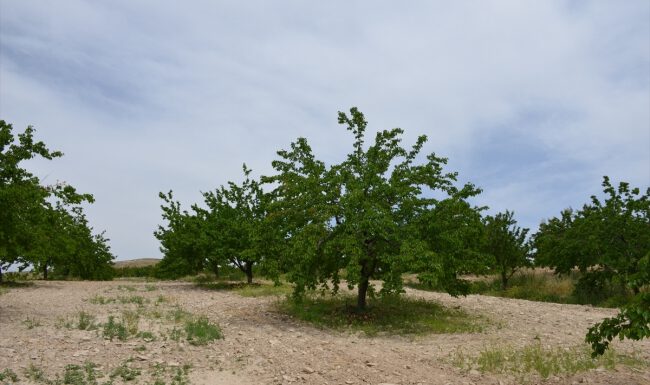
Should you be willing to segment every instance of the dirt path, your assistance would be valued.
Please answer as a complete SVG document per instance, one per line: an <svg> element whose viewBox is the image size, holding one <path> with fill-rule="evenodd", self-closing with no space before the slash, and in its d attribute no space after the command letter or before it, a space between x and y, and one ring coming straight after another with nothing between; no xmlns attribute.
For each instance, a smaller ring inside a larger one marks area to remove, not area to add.
<svg viewBox="0 0 650 385"><path fill-rule="evenodd" d="M170 282L151 283L116 281L112 282L38 282L30 287L13 289L0 297L0 370L7 368L18 374L22 383L38 383L24 374L31 366L42 369L45 377L52 379L64 373L66 365L93 362L99 364L98 371L108 375L121 365L142 372L132 383L153 384L156 378L169 383L174 379L194 384L243 385L268 384L489 384L516 384L522 380L509 375L462 370L452 365L452 357L460 351L473 356L486 347L501 345L523 347L539 342L550 347L568 348L581 344L588 327L602 318L616 314L615 310L572 305L550 304L473 295L465 298L453 298L445 294L408 290L407 295L418 296L487 317L490 325L482 333L434 335L414 338L398 337L380 337L368 338L358 334L317 329L295 321L274 311L274 297L246 298L233 293L200 290L188 283ZM182 339L177 341L170 337L175 323L168 317L179 307L192 314L203 314L221 326L225 338L205 346L192 346ZM650 384L650 370L619 366L613 371L597 369L571 376L528 379L533 383L568 384ZM121 316L125 310L139 316L138 330L151 332L155 338L133 337L124 342L104 340L101 330L79 330L74 326L80 311L93 315L97 322L106 322L109 315ZM615 342L615 349L620 352L635 352L637 357L650 363L650 340L639 342ZM191 364L188 378L180 375L185 364ZM99 384L109 380L106 376L98 379ZM117 375L113 382L119 383L124 380Z"/></svg>

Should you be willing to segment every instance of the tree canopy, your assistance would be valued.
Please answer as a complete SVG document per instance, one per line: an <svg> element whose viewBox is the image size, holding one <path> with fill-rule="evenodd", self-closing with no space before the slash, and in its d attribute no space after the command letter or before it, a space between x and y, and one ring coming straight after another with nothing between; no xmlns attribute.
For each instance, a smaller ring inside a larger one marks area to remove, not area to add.
<svg viewBox="0 0 650 385"><path fill-rule="evenodd" d="M643 194L639 188L631 188L627 182L620 182L618 187L613 186L608 177L604 177L602 185L605 197L604 201L595 196L591 196L591 203L585 204L581 210L575 211L569 209L562 212L561 216L542 223L534 239L537 250L536 259L539 264L551 266L559 273L567 273L576 267L583 273L577 286L594 294L613 287L626 291L631 291L634 295L631 301L623 307L617 317L607 319L591 328L587 336L587 341L592 344L595 354L602 354L614 337L636 339L647 338L650 334L650 296L640 288L650 283L650 187Z"/></svg>
<svg viewBox="0 0 650 385"><path fill-rule="evenodd" d="M23 267L32 266L44 273L44 278L47 279L48 268L53 268L64 274L90 279L105 279L111 277L110 263L113 258L103 233L94 236L80 205L85 202L93 203L92 195L78 193L75 188L65 183L59 183L49 186L42 186L39 179L23 167L21 163L38 156L50 160L62 156L62 152L49 150L43 142L34 140L34 129L30 126L22 133L14 137L12 125L0 120L0 280L2 268L17 263Z"/></svg>
<svg viewBox="0 0 650 385"><path fill-rule="evenodd" d="M522 267L531 266L531 247L527 237L529 229L517 227L517 222L514 218L514 213L506 210L506 213L499 213L493 216L487 216L485 219L485 229L482 244L482 250L492 258L491 266L494 270L500 276L502 289L506 289L509 281L516 271Z"/></svg>
<svg viewBox="0 0 650 385"><path fill-rule="evenodd" d="M466 249L467 233L451 230L446 237L439 233L435 235L459 248L434 245L434 240L425 235L434 223L446 228L444 220L450 221L452 226L464 221L471 221L477 209L470 206L465 199L480 193L473 185L468 184L459 190L454 185L457 175L442 171L447 160L432 153L426 156L423 163L418 163L421 150L427 140L426 136L420 136L410 150L401 145L402 129L383 130L376 134L374 144L364 145L367 123L363 114L357 108L352 108L349 115L339 111L339 124L345 125L354 137L352 150L343 162L328 167L325 163L316 159L306 139L302 138L291 144L290 149L277 152L280 158L271 163L278 174L263 179L276 186L273 192L275 200L273 211L284 220L285 238L288 244L286 257L292 261L288 277L296 286L297 296L306 289L327 288L337 291L343 277L350 288L357 286L357 308L362 311L366 306L367 294L375 294L370 280L377 279L382 281L381 294L394 294L402 291L402 274L411 271L418 272L424 280L437 280L452 293L459 293L458 273L471 270L471 265L462 251ZM446 199L440 200L433 197L434 192L446 195Z"/></svg>

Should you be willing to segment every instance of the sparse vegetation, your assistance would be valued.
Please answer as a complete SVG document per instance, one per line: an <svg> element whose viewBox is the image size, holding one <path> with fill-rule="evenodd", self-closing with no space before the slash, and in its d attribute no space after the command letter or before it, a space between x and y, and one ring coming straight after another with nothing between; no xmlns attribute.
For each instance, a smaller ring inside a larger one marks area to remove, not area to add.
<svg viewBox="0 0 650 385"><path fill-rule="evenodd" d="M78 330L93 330L97 328L95 316L92 315L81 310L78 314L77 323L76 325Z"/></svg>
<svg viewBox="0 0 650 385"><path fill-rule="evenodd" d="M103 296L97 295L89 299L90 304L98 304L103 305L107 304L114 303L116 302L116 298L108 298Z"/></svg>
<svg viewBox="0 0 650 385"><path fill-rule="evenodd" d="M539 342L519 349L507 346L493 346L482 349L477 356L469 354L461 349L452 354L451 359L454 365L468 370L475 369L482 372L514 374L521 378L533 374L545 379L554 375L569 375L597 368L612 370L619 364L623 364L634 367L644 367L648 365L637 358L618 354L612 350L608 351L605 355L592 359L590 350L587 345L570 348L545 348Z"/></svg>
<svg viewBox="0 0 650 385"><path fill-rule="evenodd" d="M462 311L445 308L433 302L418 299L395 297L389 297L379 298L370 302L367 311L359 312L352 297L342 296L324 296L322 297L308 297L298 304L288 301L280 302L279 307L280 311L285 312L301 320L309 322L318 326L351 331L363 331L366 335L387 334L415 335L430 333L438 333L481 332L487 321L468 314Z"/></svg>
<svg viewBox="0 0 650 385"><path fill-rule="evenodd" d="M218 325L212 323L206 316L201 316L197 318L186 320L184 329L188 342L194 345L205 345L214 340L223 338L221 330Z"/></svg>
<svg viewBox="0 0 650 385"><path fill-rule="evenodd" d="M31 329L42 326L41 322L35 318L34 317L30 318L24 319L22 323L29 329Z"/></svg>
<svg viewBox="0 0 650 385"><path fill-rule="evenodd" d="M293 286L286 284L260 283L254 283L250 284L242 282L225 281L219 280L209 282L197 283L198 287L208 290L222 291L228 291L228 290L245 297L279 296L290 294L293 290Z"/></svg>
<svg viewBox="0 0 650 385"><path fill-rule="evenodd" d="M120 339L118 340L124 341L128 338L128 334L126 326L123 322L117 322L114 316L112 315L108 317L108 321L103 325L103 337L108 339L112 341L115 338Z"/></svg>
<svg viewBox="0 0 650 385"><path fill-rule="evenodd" d="M30 363L30 365L25 371L25 376L29 379L35 382L44 382L46 379L43 370L32 363Z"/></svg>
<svg viewBox="0 0 650 385"><path fill-rule="evenodd" d="M17 375L13 370L6 368L4 370L0 371L0 381L5 381L18 382L19 379Z"/></svg>
<svg viewBox="0 0 650 385"><path fill-rule="evenodd" d="M121 365L116 368L111 372L110 377L113 378L119 377L126 382L134 380L141 375L141 370L137 368L133 368L129 366L130 360L125 360Z"/></svg>

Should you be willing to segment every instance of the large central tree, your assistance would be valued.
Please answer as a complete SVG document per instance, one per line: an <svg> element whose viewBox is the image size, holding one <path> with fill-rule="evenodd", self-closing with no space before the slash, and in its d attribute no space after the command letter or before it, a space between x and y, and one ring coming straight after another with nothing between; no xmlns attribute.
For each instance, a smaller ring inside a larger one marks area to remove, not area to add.
<svg viewBox="0 0 650 385"><path fill-rule="evenodd" d="M383 280L382 291L383 295L402 292L402 274L409 271L419 272L430 281L438 281L454 292L457 285L456 268L467 265L448 260L458 257L453 253L437 253L429 238L423 236L422 218L431 217L432 210L441 202L432 196L442 196L449 207L457 207L452 201L474 210L463 200L480 192L470 184L459 190L453 186L457 174L442 171L447 160L432 153L420 159L420 151L428 138L420 136L410 150L400 144L403 131L398 128L378 132L372 145L365 146L366 120L361 112L352 107L349 115L339 111L339 123L345 125L355 138L352 151L343 162L327 167L322 161L316 160L306 139L302 138L291 144L290 150L278 151L280 158L272 163L278 174L264 179L275 186L275 214L285 232L288 245L289 270L288 279L296 284L296 294L300 295L306 288L314 289L320 286L337 292L341 278L345 278L350 288L357 287L357 310L366 309L367 295L374 292L370 280L377 279ZM442 210L450 215L444 219L452 222L459 222L453 218L457 210Z"/></svg>

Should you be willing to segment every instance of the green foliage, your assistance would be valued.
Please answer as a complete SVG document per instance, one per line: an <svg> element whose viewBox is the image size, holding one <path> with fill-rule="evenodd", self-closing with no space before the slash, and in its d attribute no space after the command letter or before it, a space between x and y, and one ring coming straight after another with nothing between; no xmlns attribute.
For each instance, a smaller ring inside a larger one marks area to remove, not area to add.
<svg viewBox="0 0 650 385"><path fill-rule="evenodd" d="M246 276L248 284L252 283L253 277L253 267L263 262L268 274L272 274L278 270L274 268L273 262L277 260L278 245L281 240L273 224L268 218L269 214L270 195L264 193L259 182L250 178L251 170L243 164L243 171L245 178L241 185L229 181L227 187L223 186L212 192L204 193L204 201L209 210L203 210L195 206L193 208L199 217L205 218L207 233L212 242L210 258L212 264L224 265L229 264L239 268Z"/></svg>
<svg viewBox="0 0 650 385"><path fill-rule="evenodd" d="M586 337L586 342L590 343L592 347L594 356L603 354L613 339L618 336L620 340L626 339L639 340L650 337L650 292L640 292L635 295L632 302L622 307L619 313L616 317L606 319L590 328ZM650 251L639 262L639 271L630 277L629 285L634 288L640 288L645 285L650 285Z"/></svg>
<svg viewBox="0 0 650 385"><path fill-rule="evenodd" d="M166 278L163 274L158 271L157 265L149 265L151 266L133 267L122 267L118 268L114 267L113 277L117 278L132 278L136 277L141 278Z"/></svg>
<svg viewBox="0 0 650 385"><path fill-rule="evenodd" d="M166 194L160 192L159 196L165 203L161 205L163 219L167 222L167 227L159 226L154 234L161 244L160 249L163 253L164 257L156 266L158 278L174 279L189 275L194 275L200 272L208 266L208 256L213 246L207 232L205 220L196 214L181 209L181 203L174 200L173 194L171 190ZM219 265L214 265L215 269Z"/></svg>
<svg viewBox="0 0 650 385"><path fill-rule="evenodd" d="M493 258L492 269L500 275L502 290L507 289L509 279L522 267L526 267L531 265L530 258L531 247L527 239L529 229L517 227L513 212L507 211L504 213L499 213L494 216L487 216L485 219L485 228L482 243L482 250Z"/></svg>
<svg viewBox="0 0 650 385"><path fill-rule="evenodd" d="M113 258L103 234L93 234L80 205L84 202L94 202L92 195L79 193L71 186L63 182L52 186L42 186L39 179L20 166L22 162L38 156L49 160L64 155L60 152L48 150L43 142L36 142L33 137L34 131L31 126L15 138L12 132L13 126L0 119L0 229L0 280L2 280L1 268L18 262L23 269L31 265L47 279L49 270L54 269L57 275L63 277L72 276L84 279L109 279L113 276L110 264Z"/></svg>
<svg viewBox="0 0 650 385"><path fill-rule="evenodd" d="M218 325L211 323L207 317L204 316L187 320L185 324L185 329L186 337L190 344L195 345L205 345L214 340L223 338L221 330Z"/></svg>
<svg viewBox="0 0 650 385"><path fill-rule="evenodd" d="M585 204L581 210L575 211L569 209L562 212L560 218L553 218L541 224L538 233L533 237L537 251L535 257L537 265L553 267L557 273L567 274L575 267L585 273L585 278L593 281L613 282L620 285L626 285L630 278L639 271L639 261L650 249L650 187L644 195L636 188L630 188L629 183L621 182L618 188L613 187L608 177L604 177L603 186L606 198L603 203L595 196L591 196L591 204ZM589 278L589 275L598 276Z"/></svg>
<svg viewBox="0 0 650 385"><path fill-rule="evenodd" d="M585 338L592 346L595 355L603 354L614 337L634 339L638 340L650 336L650 301L647 293L641 292L642 286L650 284L650 200L650 187L643 195L639 188L631 188L628 183L621 182L617 189L612 185L608 177L604 177L602 184L606 198L603 202L593 195L590 204L586 204L578 211L565 210L560 218L554 218L541 224L539 232L535 235L535 245L537 249L536 259L538 263L553 267L559 273L567 273L576 266L583 272L582 282L577 285L578 290L591 291L596 299L612 295L612 290L618 289L618 293L631 290L635 296L631 303L623 307L617 317L607 319L591 328Z"/></svg>
<svg viewBox="0 0 650 385"><path fill-rule="evenodd" d="M481 332L483 325L482 321L461 311L444 308L436 303L419 299L395 296L384 296L370 303L367 309L362 312L358 311L354 298L339 295L328 297L316 297L306 296L300 304L293 301L286 301L279 304L280 310L306 322L312 323L318 326L351 331L361 331L370 336L381 334L417 335L431 333L448 333Z"/></svg>
<svg viewBox="0 0 650 385"><path fill-rule="evenodd" d="M429 153L424 164L415 165L427 137L421 136L409 151L400 145L403 130L397 128L378 132L372 145L365 147L366 120L361 112L352 107L350 116L340 112L338 121L354 134L353 150L343 162L327 167L325 163L316 159L306 139L300 137L289 149L278 151L279 159L272 162L277 174L262 180L275 186L271 217L283 232L287 245L282 267L288 270L287 279L295 285L295 294L298 298L305 290L321 287L337 292L343 270L349 287L357 287L357 308L365 308L367 295L375 295L370 279L382 279L382 294L395 294L402 291L402 273L413 270L430 282L439 282L452 294L463 293L464 284L457 277L458 273L474 270L481 265L471 253L464 252L472 247L467 241L477 241L474 232L463 229L464 225L473 220L480 225L479 209L470 206L465 200L480 191L469 183L460 190L453 186L457 174L443 172L444 158ZM430 197L434 192L448 195L443 201ZM436 239L443 239L446 243L438 248Z"/></svg>
<svg viewBox="0 0 650 385"><path fill-rule="evenodd" d="M160 226L154 235L160 240L164 257L158 268L158 278L177 278L187 275L194 275L206 269L217 275L233 266L240 270L246 277L248 283L252 283L254 271L263 261L266 275L272 276L278 273L274 262L277 260L278 246L281 242L278 231L268 218L269 195L264 193L258 181L251 178L251 170L244 165L243 170L245 179L240 185L232 182L215 190L203 194L206 209L193 205L190 212L182 209L180 203L174 200L172 191L158 196L165 202L161 207L163 211L163 219L167 221L167 227Z"/></svg>

